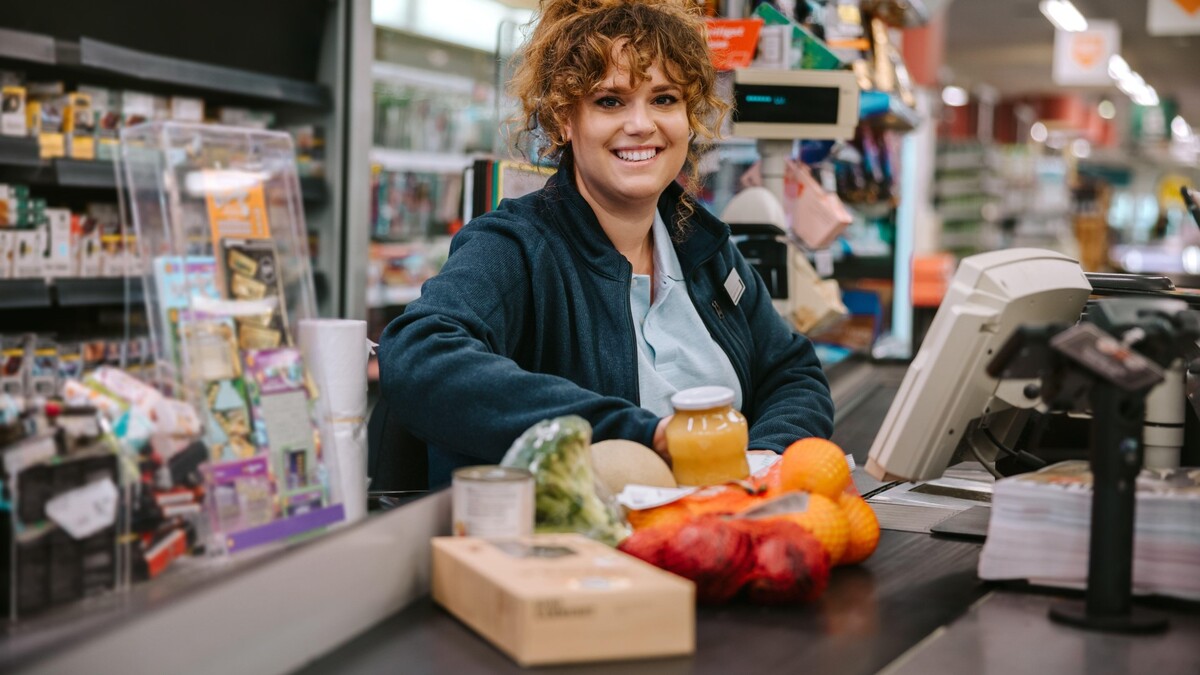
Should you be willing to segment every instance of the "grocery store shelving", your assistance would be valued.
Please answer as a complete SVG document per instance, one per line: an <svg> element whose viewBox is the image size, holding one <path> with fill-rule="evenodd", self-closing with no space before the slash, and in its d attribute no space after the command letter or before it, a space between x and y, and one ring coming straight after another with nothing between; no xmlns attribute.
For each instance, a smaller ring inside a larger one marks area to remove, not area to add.
<svg viewBox="0 0 1200 675"><path fill-rule="evenodd" d="M86 160L67 158L41 159L38 154L38 144L35 138L0 137L0 169L4 178L18 182L34 185L115 190L117 185L113 163L105 160ZM329 190L325 178L318 176L305 176L300 179L302 196L305 201L313 203L324 202L328 197Z"/></svg>
<svg viewBox="0 0 1200 675"><path fill-rule="evenodd" d="M407 305L420 297L421 290L419 286L374 286L367 289L367 306L373 308L393 307Z"/></svg>
<svg viewBox="0 0 1200 675"><path fill-rule="evenodd" d="M145 52L82 36L77 42L21 31L0 28L0 57L16 60L55 66L68 70L99 73L133 83L156 83L176 87L325 110L331 107L332 98L329 88L320 84Z"/></svg>
<svg viewBox="0 0 1200 675"><path fill-rule="evenodd" d="M4 28L0 28L0 58L5 58L35 63L54 64L56 56L55 51L55 42L53 38L28 32Z"/></svg>
<svg viewBox="0 0 1200 675"><path fill-rule="evenodd" d="M0 309L14 309L48 307L114 306L124 304L127 297L130 303L140 307L143 302L142 281L140 277L115 277L73 278L53 279L0 279Z"/></svg>
<svg viewBox="0 0 1200 675"><path fill-rule="evenodd" d="M452 93L473 94L478 86L475 80L464 76L434 71L381 61L375 61L372 66L372 76L375 82L430 88L440 91Z"/></svg>
<svg viewBox="0 0 1200 675"><path fill-rule="evenodd" d="M454 173L464 170L473 163L474 157L468 154L413 151L379 147L373 147L370 154L371 163L377 165L386 170L437 173Z"/></svg>

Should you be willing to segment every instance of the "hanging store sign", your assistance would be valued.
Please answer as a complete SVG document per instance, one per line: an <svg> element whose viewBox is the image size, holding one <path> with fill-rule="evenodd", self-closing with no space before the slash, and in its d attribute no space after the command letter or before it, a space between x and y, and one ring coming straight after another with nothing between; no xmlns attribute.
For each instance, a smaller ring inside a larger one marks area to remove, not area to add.
<svg viewBox="0 0 1200 675"><path fill-rule="evenodd" d="M763 25L763 19L707 19L707 39L714 65L717 70L731 70L748 67L754 58L760 32Z"/></svg>
<svg viewBox="0 0 1200 675"><path fill-rule="evenodd" d="M1147 30L1150 35L1185 35L1200 34L1200 0L1149 0L1148 9Z"/></svg>
<svg viewBox="0 0 1200 675"><path fill-rule="evenodd" d="M1108 73L1108 64L1110 57L1119 52L1121 39L1120 28L1116 21L1089 20L1087 30L1074 33L1056 29L1053 66L1053 79L1056 84L1066 86L1111 86L1113 80Z"/></svg>

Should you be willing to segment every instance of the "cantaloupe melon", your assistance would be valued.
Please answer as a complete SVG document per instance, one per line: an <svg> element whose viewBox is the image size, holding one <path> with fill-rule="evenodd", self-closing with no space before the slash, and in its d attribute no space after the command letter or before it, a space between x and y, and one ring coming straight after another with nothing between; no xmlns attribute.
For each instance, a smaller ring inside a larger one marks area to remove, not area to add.
<svg viewBox="0 0 1200 675"><path fill-rule="evenodd" d="M626 440L607 440L591 444L592 461L597 479L614 495L620 493L627 484L645 485L657 487L677 487L673 474L663 459L651 449L639 443Z"/></svg>

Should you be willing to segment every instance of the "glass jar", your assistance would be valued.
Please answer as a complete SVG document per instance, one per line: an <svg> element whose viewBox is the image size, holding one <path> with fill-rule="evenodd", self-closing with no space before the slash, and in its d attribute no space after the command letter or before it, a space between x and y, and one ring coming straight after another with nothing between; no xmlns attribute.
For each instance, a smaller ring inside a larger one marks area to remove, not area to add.
<svg viewBox="0 0 1200 675"><path fill-rule="evenodd" d="M670 398L676 413L665 429L668 451L671 457L673 474L680 485L694 486L716 484L748 478L749 470L746 455L748 444L748 425L741 413L733 409L734 392L727 387L710 386L689 389L677 393Z"/></svg>

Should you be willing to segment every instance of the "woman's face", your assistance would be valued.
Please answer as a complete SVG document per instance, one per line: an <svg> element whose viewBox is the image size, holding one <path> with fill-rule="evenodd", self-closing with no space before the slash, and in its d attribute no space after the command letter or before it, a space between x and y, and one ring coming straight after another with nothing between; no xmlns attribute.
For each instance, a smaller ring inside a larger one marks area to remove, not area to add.
<svg viewBox="0 0 1200 675"><path fill-rule="evenodd" d="M631 90L628 70L613 65L595 92L581 100L565 129L567 140L571 143L577 185L584 196L611 208L624 209L633 204L643 202L655 203L663 191L680 173L687 157L690 127L682 90L666 78L659 65L648 69L647 78Z"/></svg>

